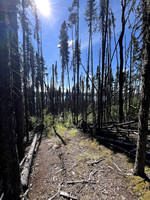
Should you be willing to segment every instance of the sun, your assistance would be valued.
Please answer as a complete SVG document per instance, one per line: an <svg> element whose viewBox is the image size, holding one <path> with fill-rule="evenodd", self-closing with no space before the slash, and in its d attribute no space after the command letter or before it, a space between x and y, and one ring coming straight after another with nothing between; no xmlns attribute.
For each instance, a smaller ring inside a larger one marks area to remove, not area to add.
<svg viewBox="0 0 150 200"><path fill-rule="evenodd" d="M49 0L35 0L35 5L36 3L37 8L43 16L48 17L50 16L51 12L50 4Z"/></svg>

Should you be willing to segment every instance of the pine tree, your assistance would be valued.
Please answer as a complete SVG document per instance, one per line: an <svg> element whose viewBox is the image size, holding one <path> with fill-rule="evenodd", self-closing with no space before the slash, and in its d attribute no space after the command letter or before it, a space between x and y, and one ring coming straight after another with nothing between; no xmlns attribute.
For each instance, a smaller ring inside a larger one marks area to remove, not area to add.
<svg viewBox="0 0 150 200"><path fill-rule="evenodd" d="M64 75L67 65L68 67L69 57L69 52L68 41L67 26L65 20L61 26L60 34L59 38L60 40L60 44L59 42L60 46L59 48L60 50L61 61L62 67L62 99L63 115L63 120L64 118Z"/></svg>
<svg viewBox="0 0 150 200"><path fill-rule="evenodd" d="M76 24L76 12L72 12L72 8L67 9L71 12L69 16L69 22L68 26L71 28L72 32L72 59L71 64L73 68L73 81L74 85L72 89L72 94L73 106L71 106L72 108L72 119L74 124L75 124L76 112L76 100L75 102L76 92L75 88L76 82L76 69L75 58L75 54L74 39L74 27Z"/></svg>

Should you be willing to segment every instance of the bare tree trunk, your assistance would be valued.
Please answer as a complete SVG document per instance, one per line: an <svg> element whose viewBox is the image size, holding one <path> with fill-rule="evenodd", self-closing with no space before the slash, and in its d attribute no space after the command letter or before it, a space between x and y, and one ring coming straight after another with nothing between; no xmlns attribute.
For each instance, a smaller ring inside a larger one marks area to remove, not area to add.
<svg viewBox="0 0 150 200"><path fill-rule="evenodd" d="M108 17L109 1L110 0L107 0L106 16L105 26L103 23L102 30L102 78L101 87L101 91L100 106L100 113L101 111L100 115L101 113L100 118L100 124L102 128L103 116L103 93L104 77L105 58L106 44L107 29ZM105 18L104 14L103 17L102 21L104 22L104 16Z"/></svg>
<svg viewBox="0 0 150 200"><path fill-rule="evenodd" d="M32 92L31 96L32 102L32 113L31 111L33 117L35 114L35 73L34 58L34 50L32 46L31 48L31 53L30 57L31 61L31 69L32 83L32 91L30 92Z"/></svg>
<svg viewBox="0 0 150 200"><path fill-rule="evenodd" d="M130 113L132 98L132 34L131 37L131 43L130 56L130 76L129 89L129 122L131 119L131 111Z"/></svg>
<svg viewBox="0 0 150 200"><path fill-rule="evenodd" d="M11 63L11 67L13 71L13 89L14 93L13 97L15 110L15 114L16 124L15 129L17 140L17 145L19 157L19 161L20 159L21 161L24 156L23 140L24 138L24 115L22 91L21 84L20 62L19 57L18 43L18 39L17 14L17 9L16 5L15 0L11 0L8 5L8 12L10 28L9 34L10 36L10 45L11 49L10 54Z"/></svg>
<svg viewBox="0 0 150 200"><path fill-rule="evenodd" d="M128 83L127 68L127 57L126 42L126 35L125 38L125 121L127 121L128 109L127 110L128 106L127 108L128 96ZM130 58L131 60L131 57Z"/></svg>
<svg viewBox="0 0 150 200"><path fill-rule="evenodd" d="M138 134L137 146L135 163L134 168L134 174L137 175L143 176L144 174L145 161L146 153L146 148L148 129L148 120L150 101L150 42L149 44L150 38L150 10L149 12L150 6L150 2L149 4L146 0L142 0L143 18L143 31L144 35L143 36L143 42L144 48L143 52L144 56L143 67L142 94L140 109L139 114Z"/></svg>
<svg viewBox="0 0 150 200"><path fill-rule="evenodd" d="M98 127L98 131L100 128L100 85L101 87L100 82L100 63L101 53L100 51L99 58L99 65L97 69L97 73L98 85L98 117L97 121Z"/></svg>
<svg viewBox="0 0 150 200"><path fill-rule="evenodd" d="M86 109L85 120L87 124L88 122L87 116L88 108L88 99L89 85L89 66L90 52L90 37L89 35L89 40L88 53L87 67L86 81Z"/></svg>
<svg viewBox="0 0 150 200"><path fill-rule="evenodd" d="M42 125L44 122L44 112L43 114L44 106L44 61L42 53L42 49L41 52L41 81L40 79L41 83L41 115Z"/></svg>
<svg viewBox="0 0 150 200"><path fill-rule="evenodd" d="M14 112L12 100L13 99L12 94L12 89L11 84L12 74L10 73L10 69L9 62L10 64L9 52L9 48L10 46L8 36L8 29L7 25L8 23L8 19L6 19L6 12L3 1L1 0L0 1L0 6L1 10L0 15L0 66L0 163L2 175L3 182L4 196L5 200L18 200L20 199L21 189L20 174L19 169L19 164L17 152L16 143L14 123Z"/></svg>
<svg viewBox="0 0 150 200"><path fill-rule="evenodd" d="M62 66L62 107L63 117L62 115L64 121L64 66ZM63 64L62 63L62 65L63 65Z"/></svg>
<svg viewBox="0 0 150 200"><path fill-rule="evenodd" d="M77 119L77 125L78 123L79 108L79 72L80 60L79 55L80 57L79 52L79 0L77 0L77 28L76 32L77 36L76 37L76 42L77 48L76 46L77 50L77 117L76 115Z"/></svg>
<svg viewBox="0 0 150 200"><path fill-rule="evenodd" d="M126 4L126 0L121 0L122 15L121 19L122 23L122 29L121 34L119 39L120 55L120 67L119 82L119 122L122 123L123 121L123 116L124 118L123 113L123 40L125 29L125 14Z"/></svg>
<svg viewBox="0 0 150 200"><path fill-rule="evenodd" d="M53 101L53 126L55 122L55 100L54 100L55 98L55 94L54 89L55 91L54 80L55 82L54 73L54 63L52 66L52 70L53 84L53 96L52 94L53 98L52 97Z"/></svg>
<svg viewBox="0 0 150 200"><path fill-rule="evenodd" d="M24 96L25 112L25 132L27 140L27 141L29 140L28 125L28 104L27 100L28 102L27 93L27 66L26 53L25 44L26 46L25 41L25 34L26 30L25 26L26 28L25 19L25 2L26 1L22 0L22 21L23 37L23 66L24 64L23 69L24 67L23 71L24 70L23 78L24 86L23 91L24 89Z"/></svg>
<svg viewBox="0 0 150 200"><path fill-rule="evenodd" d="M91 68L92 82L92 116L93 130L93 135L97 134L96 133L96 121L95 106L95 102L94 95L95 97L94 92L94 80L93 65L93 51L92 36L92 20L91 22L91 31L90 29L91 35Z"/></svg>

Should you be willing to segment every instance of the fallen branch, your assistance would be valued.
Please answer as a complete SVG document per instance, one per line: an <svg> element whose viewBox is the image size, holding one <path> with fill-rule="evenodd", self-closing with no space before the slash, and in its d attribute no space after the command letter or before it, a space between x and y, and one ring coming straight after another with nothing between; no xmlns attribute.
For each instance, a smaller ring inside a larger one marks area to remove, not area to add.
<svg viewBox="0 0 150 200"><path fill-rule="evenodd" d="M78 180L76 181L67 181L67 184L78 184L79 183L86 184L90 183L91 184L96 184L96 182L88 180Z"/></svg>
<svg viewBox="0 0 150 200"><path fill-rule="evenodd" d="M61 182L58 186L58 190L57 193L47 200L53 200L56 196L60 194L61 187L62 183Z"/></svg>
<svg viewBox="0 0 150 200"><path fill-rule="evenodd" d="M116 173L124 177L126 177L126 175L119 172L114 169L113 167L109 166L107 167L110 169L115 170Z"/></svg>
<svg viewBox="0 0 150 200"><path fill-rule="evenodd" d="M55 175L63 171L64 169L65 171L64 167L63 169L61 169L56 172L55 171Z"/></svg>
<svg viewBox="0 0 150 200"><path fill-rule="evenodd" d="M20 163L20 166L21 168L24 163L27 157L27 154L22 160Z"/></svg>
<svg viewBox="0 0 150 200"><path fill-rule="evenodd" d="M98 159L100 160L96 160L89 164L90 165L98 164L100 162L104 160L102 159Z"/></svg>
<svg viewBox="0 0 150 200"><path fill-rule="evenodd" d="M75 200L78 200L78 198L73 196L66 192L62 191L60 191L60 196L61 196Z"/></svg>
<svg viewBox="0 0 150 200"><path fill-rule="evenodd" d="M0 200L3 200L4 194L3 192L0 198Z"/></svg>
<svg viewBox="0 0 150 200"><path fill-rule="evenodd" d="M56 135L57 135L64 145L67 145L63 138L57 133L55 127L53 126L54 131Z"/></svg>
<svg viewBox="0 0 150 200"><path fill-rule="evenodd" d="M116 163L113 163L117 169L121 172L122 171Z"/></svg>
<svg viewBox="0 0 150 200"><path fill-rule="evenodd" d="M88 181L91 181L91 177L99 171L97 170L95 171L90 173L89 176Z"/></svg>
<svg viewBox="0 0 150 200"><path fill-rule="evenodd" d="M27 155L26 161L23 167L23 169L21 173L21 182L24 190L27 189L28 184L29 174L33 158L33 156L37 140L37 132L35 135L29 151Z"/></svg>
<svg viewBox="0 0 150 200"><path fill-rule="evenodd" d="M26 200L27 195L28 195L29 190L28 188L24 194L23 193L23 198L20 200Z"/></svg>
<svg viewBox="0 0 150 200"><path fill-rule="evenodd" d="M36 154L39 148L41 142L42 134L38 134L40 135L38 136L35 148L34 153Z"/></svg>

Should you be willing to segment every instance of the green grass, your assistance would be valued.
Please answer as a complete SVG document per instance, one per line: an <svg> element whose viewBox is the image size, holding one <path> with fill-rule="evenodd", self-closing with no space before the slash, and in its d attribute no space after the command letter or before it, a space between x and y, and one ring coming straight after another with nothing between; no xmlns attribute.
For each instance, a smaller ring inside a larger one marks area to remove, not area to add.
<svg viewBox="0 0 150 200"><path fill-rule="evenodd" d="M74 135L75 137L78 131L77 129L71 128L73 129L69 130L69 134L74 137Z"/></svg>

